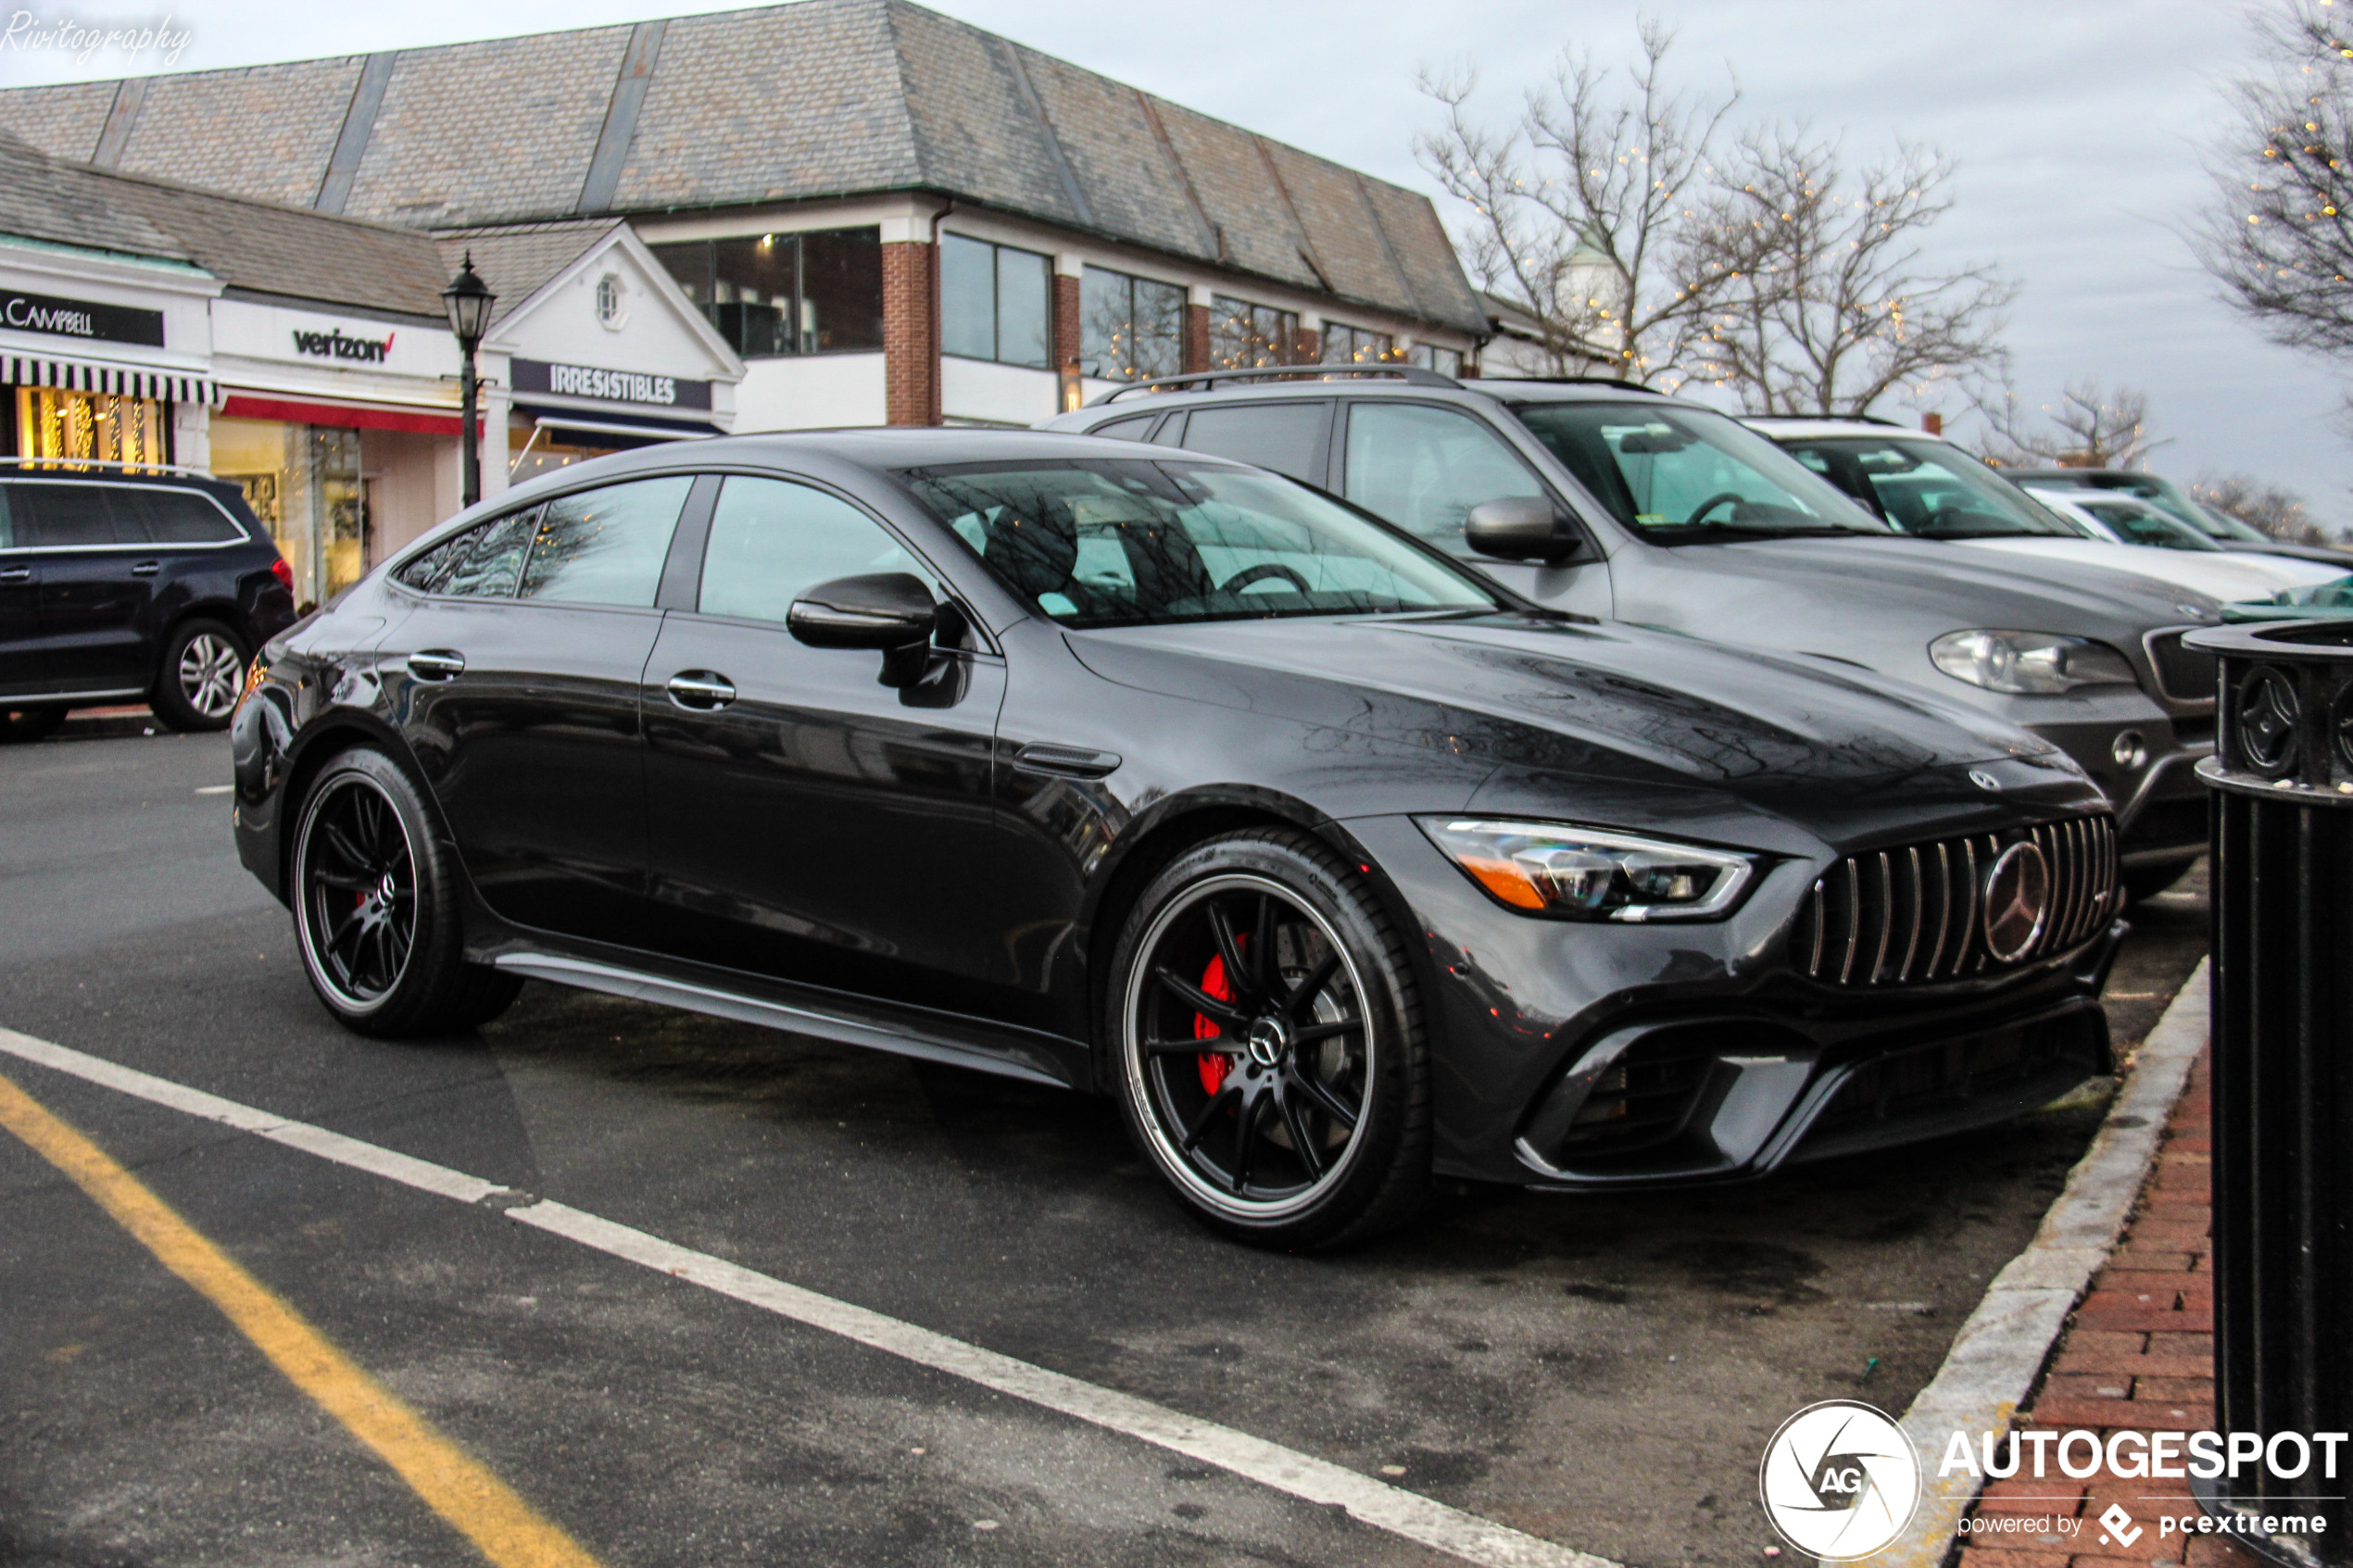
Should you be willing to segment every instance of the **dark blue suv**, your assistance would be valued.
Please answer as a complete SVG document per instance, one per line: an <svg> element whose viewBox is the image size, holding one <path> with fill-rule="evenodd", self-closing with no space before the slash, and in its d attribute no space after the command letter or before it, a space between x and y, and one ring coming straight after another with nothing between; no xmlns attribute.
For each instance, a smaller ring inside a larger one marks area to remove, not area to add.
<svg viewBox="0 0 2353 1568"><path fill-rule="evenodd" d="M162 721L176 730L218 730L228 724L252 651L296 620L290 571L236 485L188 471L87 463L0 466L0 738L30 740L53 732L72 708L145 699Z"/></svg>

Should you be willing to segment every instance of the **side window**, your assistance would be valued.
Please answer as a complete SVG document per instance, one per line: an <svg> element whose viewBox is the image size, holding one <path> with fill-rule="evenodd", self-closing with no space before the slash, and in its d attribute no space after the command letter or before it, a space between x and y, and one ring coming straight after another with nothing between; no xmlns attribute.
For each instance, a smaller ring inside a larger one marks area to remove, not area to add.
<svg viewBox="0 0 2353 1568"><path fill-rule="evenodd" d="M145 503L148 539L158 544L207 544L233 542L244 536L240 528L208 497L190 491L157 488L138 492Z"/></svg>
<svg viewBox="0 0 2353 1568"><path fill-rule="evenodd" d="M481 532L475 528L461 533L424 552L402 565L393 573L395 580L414 590L429 594L440 592L442 584L462 559Z"/></svg>
<svg viewBox="0 0 2353 1568"><path fill-rule="evenodd" d="M1460 552L1466 518L1472 508L1493 499L1543 495L1537 478L1497 435L1468 415L1433 406L1366 401L1354 403L1349 410L1345 455L1345 494L1349 499L1435 545Z"/></svg>
<svg viewBox="0 0 2353 1568"><path fill-rule="evenodd" d="M94 484L24 483L8 486L17 546L23 547L71 548L107 546L119 541L106 487ZM138 542L139 531L134 522L132 542Z"/></svg>
<svg viewBox="0 0 2353 1568"><path fill-rule="evenodd" d="M837 577L899 571L911 572L924 579L937 597L939 587L932 574L878 523L853 506L812 486L777 480L731 475L724 481L713 514L701 574L698 608L705 614L784 623L792 602L811 587Z"/></svg>
<svg viewBox="0 0 2353 1568"><path fill-rule="evenodd" d="M543 601L651 608L673 533L694 480L681 475L613 484L552 499L540 509L536 534L522 575L518 597Z"/></svg>
<svg viewBox="0 0 2353 1568"><path fill-rule="evenodd" d="M1190 412L1182 441L1182 446L1281 472L1312 483L1322 483L1326 424L1330 405L1320 400L1198 408Z"/></svg>
<svg viewBox="0 0 2353 1568"><path fill-rule="evenodd" d="M1094 435L1136 441L1145 440L1151 423L1156 415L1149 414L1113 421L1095 427L1088 433Z"/></svg>
<svg viewBox="0 0 2353 1568"><path fill-rule="evenodd" d="M471 531L465 537L470 544L441 582L436 591L449 596L497 598L510 597L535 533L539 508L534 507L513 513Z"/></svg>

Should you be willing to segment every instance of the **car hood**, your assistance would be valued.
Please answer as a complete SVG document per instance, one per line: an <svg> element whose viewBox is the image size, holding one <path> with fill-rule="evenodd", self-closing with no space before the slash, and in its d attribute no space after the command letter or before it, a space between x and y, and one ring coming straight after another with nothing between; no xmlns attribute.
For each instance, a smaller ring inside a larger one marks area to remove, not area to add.
<svg viewBox="0 0 2353 1568"><path fill-rule="evenodd" d="M2133 642L2149 629L2217 619L2215 604L2189 590L2097 565L2005 562L1998 555L1953 543L1894 535L1860 535L1850 538L1807 538L1660 547L1652 553L1674 558L1655 574L1658 598L1672 595L1669 580L1704 572L1744 583L1743 596L1775 620L1836 626L1850 611L1875 621L1906 621L1919 632L1920 646L1950 630L1979 628L2038 631ZM1617 613L1626 618L1677 625L1680 617L1648 615L1640 603L1629 605L1622 590Z"/></svg>
<svg viewBox="0 0 2353 1568"><path fill-rule="evenodd" d="M2281 571L2260 564L2262 558L2221 552L2174 550L2087 539L2007 536L1965 541L1969 549L2129 572L2223 601L2264 597L2283 587L2317 580L2299 572Z"/></svg>
<svg viewBox="0 0 2353 1568"><path fill-rule="evenodd" d="M1875 677L1866 682L1814 660L1735 651L1676 633L1618 624L1595 625L1499 615L1275 620L1066 633L1073 653L1096 674L1120 684L1325 728L1444 751L1469 761L1636 784L1730 787L1745 795L1799 796L1829 786L1872 785L1979 763L2028 769L2034 782L2080 781L2075 766L2037 737L1925 691Z"/></svg>

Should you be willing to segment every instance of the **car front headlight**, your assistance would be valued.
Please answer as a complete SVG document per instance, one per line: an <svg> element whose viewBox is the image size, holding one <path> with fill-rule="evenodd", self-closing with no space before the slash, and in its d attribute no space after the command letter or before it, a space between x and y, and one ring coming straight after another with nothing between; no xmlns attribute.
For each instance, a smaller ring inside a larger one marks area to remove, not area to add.
<svg viewBox="0 0 2353 1568"><path fill-rule="evenodd" d="M1729 911L1755 873L1755 860L1748 855L1577 826L1433 816L1415 820L1441 851L1496 900L1524 913L1576 920L1630 922L1713 919Z"/></svg>
<svg viewBox="0 0 2353 1568"><path fill-rule="evenodd" d="M2136 673L2123 656L2107 646L2081 638L2041 633L1987 630L1965 630L1949 633L1934 640L1929 646L1931 660L1943 673L1987 690L2012 695L2053 695L2089 685L2112 684L2138 685Z"/></svg>

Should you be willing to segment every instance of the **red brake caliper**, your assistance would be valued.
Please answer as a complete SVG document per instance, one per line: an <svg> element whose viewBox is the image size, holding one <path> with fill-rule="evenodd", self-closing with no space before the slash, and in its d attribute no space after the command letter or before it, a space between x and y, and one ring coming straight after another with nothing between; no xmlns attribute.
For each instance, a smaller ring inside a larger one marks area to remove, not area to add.
<svg viewBox="0 0 2353 1568"><path fill-rule="evenodd" d="M1222 1055L1202 1052L1197 1059L1200 1075L1205 1093L1215 1096L1231 1067L1230 1059ZM1201 983L1202 990L1211 997L1222 1001L1231 1001L1234 994L1220 956L1213 956L1203 972ZM1194 1019L1194 1035L1197 1040L1218 1038L1224 1034L1220 1026L1207 1016L1197 1012Z"/></svg>

